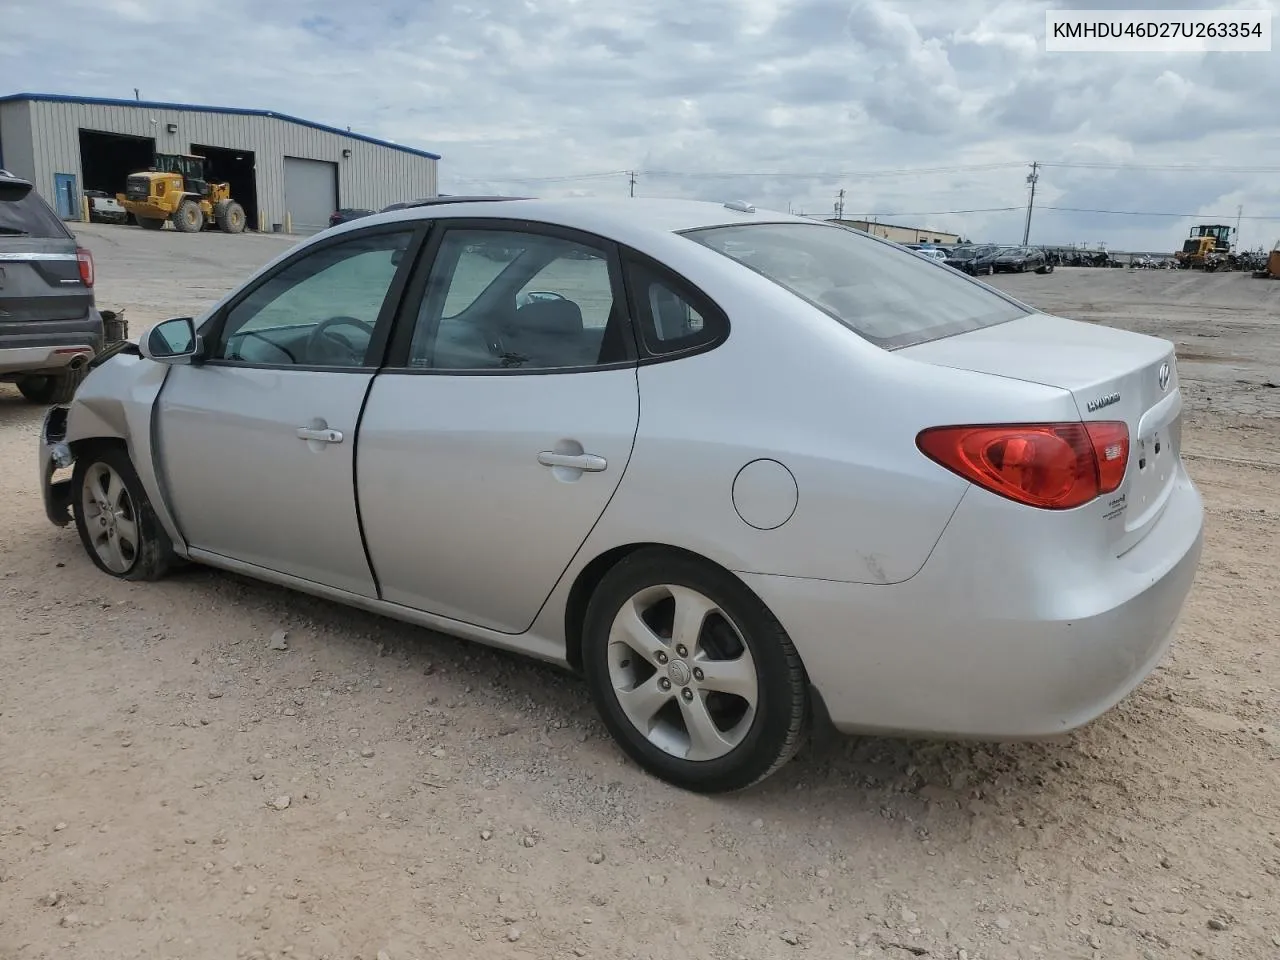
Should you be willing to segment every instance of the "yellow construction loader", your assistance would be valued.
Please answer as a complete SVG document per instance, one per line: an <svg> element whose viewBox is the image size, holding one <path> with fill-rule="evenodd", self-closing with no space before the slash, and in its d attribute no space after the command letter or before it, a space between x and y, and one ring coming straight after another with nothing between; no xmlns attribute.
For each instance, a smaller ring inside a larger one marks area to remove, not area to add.
<svg viewBox="0 0 1280 960"><path fill-rule="evenodd" d="M205 158L191 155L157 154L151 170L128 175L125 193L116 195L118 201L143 229L160 230L168 219L179 232L195 233L213 225L227 233L241 233L245 229L246 219L243 207L231 197L230 184L223 182L209 182L205 177Z"/></svg>
<svg viewBox="0 0 1280 960"><path fill-rule="evenodd" d="M1193 269L1204 269L1211 272L1224 264L1232 250L1231 235L1235 230L1228 225L1212 224L1202 224L1193 228L1182 249L1173 254L1178 267Z"/></svg>

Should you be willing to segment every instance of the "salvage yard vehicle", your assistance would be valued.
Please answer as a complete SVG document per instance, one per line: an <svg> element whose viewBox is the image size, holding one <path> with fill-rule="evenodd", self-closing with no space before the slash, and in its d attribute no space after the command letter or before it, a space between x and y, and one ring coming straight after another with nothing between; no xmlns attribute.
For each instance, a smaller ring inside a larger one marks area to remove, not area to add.
<svg viewBox="0 0 1280 960"><path fill-rule="evenodd" d="M994 264L999 248L989 245L971 245L956 247L946 256L945 264L972 276L991 275L994 271Z"/></svg>
<svg viewBox="0 0 1280 960"><path fill-rule="evenodd" d="M127 223L129 214L114 197L103 191L93 190L86 190L83 194L87 202L90 222L118 224L122 225Z"/></svg>
<svg viewBox="0 0 1280 960"><path fill-rule="evenodd" d="M95 306L93 258L29 182L0 169L0 382L13 382L28 401L45 404L69 401L87 372L86 364L104 348L104 319Z"/></svg>
<svg viewBox="0 0 1280 960"><path fill-rule="evenodd" d="M1047 265L1047 258L1044 251L1034 247L1026 246L1007 246L999 250L993 262L994 272L1025 272L1029 270L1036 270L1041 273L1040 268Z"/></svg>
<svg viewBox="0 0 1280 960"><path fill-rule="evenodd" d="M578 670L608 730L631 759L670 784L705 793L741 789L779 770L818 721L843 731L1011 739L1061 735L1108 711L1154 670L1169 648L1202 551L1203 504L1180 459L1182 400L1171 342L1044 314L984 284L849 227L731 204L623 198L426 203L335 227L287 250L198 318L168 319L94 368L71 405L51 409L38 441L44 508L54 525L73 523L90 560L111 577L152 581L186 558Z"/></svg>
<svg viewBox="0 0 1280 960"><path fill-rule="evenodd" d="M229 183L206 180L204 157L192 155L157 154L152 170L130 174L127 179L125 192L117 195L118 202L143 229L160 230L169 220L179 232L198 233L208 226L215 226L224 232L236 234L244 232L246 217L243 206L232 198Z"/></svg>

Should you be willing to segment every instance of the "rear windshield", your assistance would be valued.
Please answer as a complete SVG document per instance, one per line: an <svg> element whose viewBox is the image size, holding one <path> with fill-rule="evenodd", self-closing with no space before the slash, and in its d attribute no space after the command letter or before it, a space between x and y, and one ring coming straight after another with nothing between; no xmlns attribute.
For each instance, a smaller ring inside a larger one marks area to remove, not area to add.
<svg viewBox="0 0 1280 960"><path fill-rule="evenodd" d="M956 270L850 228L820 223L758 223L694 229L683 235L740 262L816 306L873 343L887 349L895 349L998 324L1029 315L1031 309L976 282Z"/></svg>
<svg viewBox="0 0 1280 960"><path fill-rule="evenodd" d="M33 237L45 239L66 239L70 234L56 215L33 188L22 199L14 200L0 199L0 237L28 235Z"/></svg>

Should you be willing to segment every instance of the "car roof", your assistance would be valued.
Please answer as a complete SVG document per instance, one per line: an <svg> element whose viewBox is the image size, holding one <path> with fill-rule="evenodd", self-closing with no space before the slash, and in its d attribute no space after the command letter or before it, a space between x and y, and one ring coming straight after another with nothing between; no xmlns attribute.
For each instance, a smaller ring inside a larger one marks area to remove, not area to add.
<svg viewBox="0 0 1280 960"><path fill-rule="evenodd" d="M742 210L719 202L677 199L637 198L503 198L467 199L451 197L440 203L425 203L375 215L359 222L366 228L374 223L433 218L439 216L470 218L529 219L619 238L645 233L670 233L705 227L751 223L803 223L842 229L825 221L767 210Z"/></svg>

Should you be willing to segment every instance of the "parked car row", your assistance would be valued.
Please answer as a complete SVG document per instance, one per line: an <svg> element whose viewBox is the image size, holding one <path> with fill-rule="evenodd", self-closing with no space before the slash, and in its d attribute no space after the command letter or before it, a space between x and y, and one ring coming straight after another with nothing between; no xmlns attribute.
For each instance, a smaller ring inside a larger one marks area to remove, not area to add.
<svg viewBox="0 0 1280 960"><path fill-rule="evenodd" d="M973 276L991 275L998 272L1020 273L1030 271L1041 273L1051 273L1058 259L1041 248L1024 245L965 244L948 247L920 244L905 244L917 253Z"/></svg>

